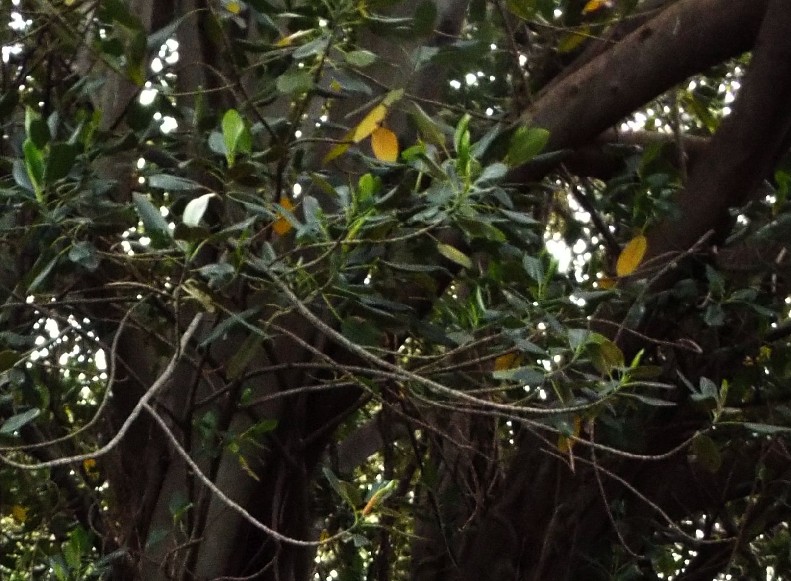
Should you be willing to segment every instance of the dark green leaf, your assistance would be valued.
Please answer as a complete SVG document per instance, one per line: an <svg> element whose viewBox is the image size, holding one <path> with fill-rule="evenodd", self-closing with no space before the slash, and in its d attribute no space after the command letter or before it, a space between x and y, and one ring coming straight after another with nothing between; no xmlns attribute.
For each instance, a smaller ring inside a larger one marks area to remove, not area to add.
<svg viewBox="0 0 791 581"><path fill-rule="evenodd" d="M145 229L146 234L151 238L154 243L155 247L159 247L164 246L171 237L168 223L162 215L159 209L151 203L147 196L134 191L132 195L136 209Z"/></svg>
<svg viewBox="0 0 791 581"><path fill-rule="evenodd" d="M0 434L11 434L30 422L40 415L41 410L34 408L12 416L6 420L0 428Z"/></svg>

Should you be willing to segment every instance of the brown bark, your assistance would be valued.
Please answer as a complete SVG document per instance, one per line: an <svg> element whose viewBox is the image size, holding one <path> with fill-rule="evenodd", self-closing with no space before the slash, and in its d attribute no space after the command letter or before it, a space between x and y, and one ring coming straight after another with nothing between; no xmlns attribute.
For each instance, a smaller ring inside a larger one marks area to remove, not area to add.
<svg viewBox="0 0 791 581"><path fill-rule="evenodd" d="M755 40L768 0L683 0L673 4L608 50L539 95L533 104L522 116L521 122L547 129L551 137L545 151L573 149L584 145L634 111L684 79L750 49ZM535 179L536 173L529 164L509 172L509 181L519 183Z"/></svg>

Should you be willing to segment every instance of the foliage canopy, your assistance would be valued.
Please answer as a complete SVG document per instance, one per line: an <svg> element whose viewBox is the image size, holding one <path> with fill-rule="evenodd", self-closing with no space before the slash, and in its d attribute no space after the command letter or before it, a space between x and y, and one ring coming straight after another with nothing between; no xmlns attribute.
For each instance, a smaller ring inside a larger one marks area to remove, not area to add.
<svg viewBox="0 0 791 581"><path fill-rule="evenodd" d="M17 0L3 5L0 125L0 577L11 579L641 579L781 578L791 567L788 505L791 347L788 235L791 125L791 16L783 0L443 0L422 2L329 0Z"/></svg>

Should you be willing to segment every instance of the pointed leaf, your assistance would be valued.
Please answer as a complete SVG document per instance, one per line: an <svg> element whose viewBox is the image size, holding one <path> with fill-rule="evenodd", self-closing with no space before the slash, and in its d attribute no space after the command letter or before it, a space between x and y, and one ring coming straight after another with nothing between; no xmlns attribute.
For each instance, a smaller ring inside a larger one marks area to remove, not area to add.
<svg viewBox="0 0 791 581"><path fill-rule="evenodd" d="M438 243L437 248L440 254L449 260L467 269L471 269L473 266L472 262L468 256L452 246L444 243Z"/></svg>
<svg viewBox="0 0 791 581"><path fill-rule="evenodd" d="M208 193L191 200L185 207L182 218L184 224L190 227L197 227L206 211L210 199L217 195L213 193Z"/></svg>
<svg viewBox="0 0 791 581"><path fill-rule="evenodd" d="M544 149L549 139L549 132L545 129L534 127L519 127L512 136L507 157L508 164L512 166L519 166L529 161Z"/></svg>
<svg viewBox="0 0 791 581"><path fill-rule="evenodd" d="M635 271L640 264L647 250L647 241L646 237L642 235L638 235L628 242L622 251L618 258L616 266L616 274L620 277L627 276Z"/></svg>
<svg viewBox="0 0 791 581"><path fill-rule="evenodd" d="M381 103L372 108L369 112L354 129L352 135L352 141L357 144L371 135L376 130L387 115L387 107Z"/></svg>
<svg viewBox="0 0 791 581"><path fill-rule="evenodd" d="M0 427L0 434L11 434L19 429L37 417L41 412L41 410L34 408L10 417Z"/></svg>

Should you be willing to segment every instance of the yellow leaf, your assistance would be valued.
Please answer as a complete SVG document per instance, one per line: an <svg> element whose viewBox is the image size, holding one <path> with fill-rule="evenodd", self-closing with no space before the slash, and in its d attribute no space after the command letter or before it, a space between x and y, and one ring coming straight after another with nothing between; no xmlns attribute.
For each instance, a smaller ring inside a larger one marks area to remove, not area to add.
<svg viewBox="0 0 791 581"><path fill-rule="evenodd" d="M620 277L629 275L635 271L640 264L647 250L647 241L646 237L642 235L638 235L628 242L619 255L616 265L616 274Z"/></svg>
<svg viewBox="0 0 791 581"><path fill-rule="evenodd" d="M354 129L352 135L352 140L354 143L358 143L371 135L376 130L387 115L387 106L380 104L370 110L369 112Z"/></svg>
<svg viewBox="0 0 791 581"><path fill-rule="evenodd" d="M12 516L17 522L22 523L26 522L28 509L20 505L14 505L11 509Z"/></svg>
<svg viewBox="0 0 791 581"><path fill-rule="evenodd" d="M371 135L371 146L374 154L377 159L384 162L393 163L397 161L399 153L399 146L397 138L394 132L384 127L379 126L375 129Z"/></svg>
<svg viewBox="0 0 791 581"><path fill-rule="evenodd" d="M603 8L608 8L612 6L611 0L589 0L584 7L581 14L587 14L595 12Z"/></svg>
<svg viewBox="0 0 791 581"><path fill-rule="evenodd" d="M495 359L494 366L494 371L501 371L509 369L516 367L519 363L519 356L516 352L512 352L500 356Z"/></svg>
<svg viewBox="0 0 791 581"><path fill-rule="evenodd" d="M240 2L235 0L230 0L232 1L227 2L225 6L228 11L237 16L242 10L242 6Z"/></svg>
<svg viewBox="0 0 791 581"><path fill-rule="evenodd" d="M282 214L277 218L273 224L273 229L276 234L282 236L288 233L293 227L290 221L286 218ZM280 200L280 206L286 210L291 211L294 209L294 205L288 197L282 197Z"/></svg>

